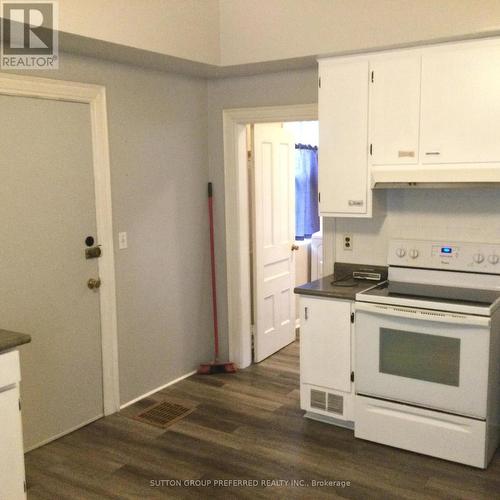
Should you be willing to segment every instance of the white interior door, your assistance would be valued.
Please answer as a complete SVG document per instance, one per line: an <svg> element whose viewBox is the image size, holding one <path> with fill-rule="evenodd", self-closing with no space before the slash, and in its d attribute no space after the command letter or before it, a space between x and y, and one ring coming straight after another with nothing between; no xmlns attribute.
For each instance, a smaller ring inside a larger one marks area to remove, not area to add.
<svg viewBox="0 0 500 500"><path fill-rule="evenodd" d="M293 294L295 279L295 262L293 248L295 232L295 202L294 161L295 147L293 134L278 125L260 124L254 126L253 142L254 160L254 202L253 206L254 246L254 302L255 306L254 327L254 361L259 362L295 340L295 300Z"/></svg>
<svg viewBox="0 0 500 500"><path fill-rule="evenodd" d="M87 279L98 277L97 260L85 260L86 236L96 237L96 221L90 107L86 104L20 97L0 96L0 172L2 181L0 185L0 239L3 243L0 247L0 328L31 334L33 343L20 348L21 357L23 416L25 449L31 449L79 427L103 415L102 366L99 293L87 287Z"/></svg>

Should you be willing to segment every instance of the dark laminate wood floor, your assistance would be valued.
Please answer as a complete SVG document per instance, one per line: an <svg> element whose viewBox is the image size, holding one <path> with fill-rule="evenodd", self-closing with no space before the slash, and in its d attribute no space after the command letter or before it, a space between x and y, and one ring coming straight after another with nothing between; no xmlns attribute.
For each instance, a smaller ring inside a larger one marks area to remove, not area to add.
<svg viewBox="0 0 500 500"><path fill-rule="evenodd" d="M484 471L355 439L351 431L304 419L299 403L298 342L265 361L233 375L193 376L115 415L103 419L26 455L28 499L179 498L309 498L313 499L330 498L382 499L421 498L486 499L500 498L500 451L495 457L488 470ZM350 487L281 487L277 486L217 487L150 486L150 480L225 480L350 480ZM198 405L195 411L166 431L132 420L129 416L164 398L181 403Z"/></svg>

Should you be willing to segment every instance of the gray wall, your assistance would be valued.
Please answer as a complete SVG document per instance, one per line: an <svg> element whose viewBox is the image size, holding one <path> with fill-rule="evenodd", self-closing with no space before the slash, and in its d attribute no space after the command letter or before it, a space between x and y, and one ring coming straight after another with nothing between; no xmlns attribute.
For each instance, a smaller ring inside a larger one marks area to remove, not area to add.
<svg viewBox="0 0 500 500"><path fill-rule="evenodd" d="M207 81L170 74L155 72L93 59L62 54L60 71L33 72L33 76L39 76L105 85L107 90L112 182L113 217L115 237L121 402L124 403L196 368L199 362L210 358L211 314L210 310L208 241L206 199L206 183L208 179L207 150ZM118 231L127 231L129 249L117 250L117 235Z"/></svg>
<svg viewBox="0 0 500 500"><path fill-rule="evenodd" d="M221 299L219 307L222 353L227 356L228 350L227 295L225 264L225 245L224 182L222 115L223 109L246 107L298 104L304 104L317 102L317 69L283 72L257 76L211 80L208 84L208 122L209 156L210 178L214 184L216 199L215 205L216 213L216 243L218 251L217 258L217 282Z"/></svg>

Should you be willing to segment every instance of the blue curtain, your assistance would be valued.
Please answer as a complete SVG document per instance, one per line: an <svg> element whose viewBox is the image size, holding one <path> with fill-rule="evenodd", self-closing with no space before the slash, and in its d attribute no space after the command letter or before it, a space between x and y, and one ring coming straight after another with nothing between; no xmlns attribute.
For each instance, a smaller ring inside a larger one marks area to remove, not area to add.
<svg viewBox="0 0 500 500"><path fill-rule="evenodd" d="M295 204L296 226L296 240L302 240L309 237L320 229L320 223L318 207L318 152L316 147L300 144L296 144L295 167Z"/></svg>

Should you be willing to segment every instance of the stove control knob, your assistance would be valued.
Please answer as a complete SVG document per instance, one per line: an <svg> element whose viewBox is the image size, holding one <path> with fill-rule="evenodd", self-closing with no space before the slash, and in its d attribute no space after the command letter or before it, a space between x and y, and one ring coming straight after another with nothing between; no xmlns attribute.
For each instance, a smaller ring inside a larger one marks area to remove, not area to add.
<svg viewBox="0 0 500 500"><path fill-rule="evenodd" d="M419 255L419 251L416 249L411 249L409 253L409 255L412 259L416 259Z"/></svg>
<svg viewBox="0 0 500 500"><path fill-rule="evenodd" d="M488 258L489 263L495 265L499 262L500 258L499 256L495 254L490 254Z"/></svg>
<svg viewBox="0 0 500 500"><path fill-rule="evenodd" d="M396 254L399 258L403 258L406 254L406 250L403 248L397 248L396 250Z"/></svg>
<svg viewBox="0 0 500 500"><path fill-rule="evenodd" d="M478 253L473 255L473 261L478 264L482 263L484 260L484 255L480 253Z"/></svg>

